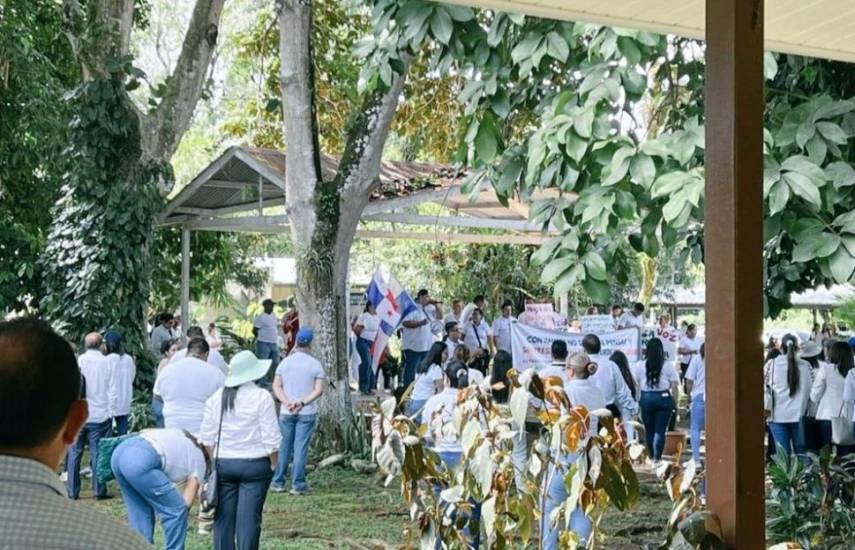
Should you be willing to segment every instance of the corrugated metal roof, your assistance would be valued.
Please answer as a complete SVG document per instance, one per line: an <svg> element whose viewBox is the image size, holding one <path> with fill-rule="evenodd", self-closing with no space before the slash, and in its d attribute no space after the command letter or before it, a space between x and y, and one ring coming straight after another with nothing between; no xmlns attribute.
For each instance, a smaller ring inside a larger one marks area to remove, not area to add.
<svg viewBox="0 0 855 550"><path fill-rule="evenodd" d="M705 0L453 0L449 2L549 18L609 25L672 34L700 39L704 38L705 20ZM765 0L765 32L766 48L771 51L855 62L855 0Z"/></svg>

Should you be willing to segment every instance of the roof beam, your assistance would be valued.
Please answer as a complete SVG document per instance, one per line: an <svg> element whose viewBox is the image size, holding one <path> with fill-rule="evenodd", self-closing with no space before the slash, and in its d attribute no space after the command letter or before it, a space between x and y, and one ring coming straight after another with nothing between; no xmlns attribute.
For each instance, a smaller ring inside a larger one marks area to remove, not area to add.
<svg viewBox="0 0 855 550"><path fill-rule="evenodd" d="M173 212L177 214L184 214L198 216L207 216L211 217L216 215L216 210L203 208L189 207L180 206L175 208Z"/></svg>
<svg viewBox="0 0 855 550"><path fill-rule="evenodd" d="M402 240L412 240L433 241L438 243L501 244L537 245L542 243L543 237L539 236L515 235L487 235L467 233L416 232L357 230L356 239Z"/></svg>
<svg viewBox="0 0 855 550"><path fill-rule="evenodd" d="M224 152L212 163L199 174L166 205L161 217L165 219L177 208L181 206L188 198L194 194L196 190L226 165L231 158L235 155L238 148L234 146L229 148Z"/></svg>
<svg viewBox="0 0 855 550"><path fill-rule="evenodd" d="M241 160L255 171L284 192L286 191L286 186L284 178L270 169L269 167L241 149L238 149L234 155Z"/></svg>
<svg viewBox="0 0 855 550"><path fill-rule="evenodd" d="M459 184L448 187L435 188L415 192L407 196L390 199L380 199L371 201L365 208L362 216L382 213L415 206L426 203L439 203L448 198L457 196L461 194Z"/></svg>
<svg viewBox="0 0 855 550"><path fill-rule="evenodd" d="M406 224L451 227L496 229L508 231L533 232L541 232L542 226L538 224L533 224L523 220L497 219L462 216L434 216L392 212L363 216L363 220Z"/></svg>
<svg viewBox="0 0 855 550"><path fill-rule="evenodd" d="M270 233L280 233L288 230L288 217L285 215L273 215L269 216L249 216L233 218L207 219L199 219L187 222L184 226L194 230L249 232Z"/></svg>

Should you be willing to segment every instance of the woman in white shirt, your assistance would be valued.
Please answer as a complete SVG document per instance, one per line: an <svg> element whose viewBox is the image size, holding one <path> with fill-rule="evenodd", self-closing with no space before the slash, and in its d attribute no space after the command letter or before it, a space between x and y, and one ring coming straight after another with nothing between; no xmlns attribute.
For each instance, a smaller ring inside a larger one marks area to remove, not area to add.
<svg viewBox="0 0 855 550"><path fill-rule="evenodd" d="M434 342L425 358L417 368L413 389L407 406L406 415L413 417L414 423L419 424L421 420L421 411L429 398L442 391L444 374L442 368L447 359L448 347L442 342Z"/></svg>
<svg viewBox="0 0 855 550"><path fill-rule="evenodd" d="M804 436L801 421L807 409L810 397L811 385L810 367L807 362L798 358L799 345L797 337L788 333L781 341L784 354L774 359L770 368L768 383L771 391L771 401L768 405L770 414L769 425L776 447L782 448L784 453L789 454L791 451L803 456L805 450Z"/></svg>
<svg viewBox="0 0 855 550"><path fill-rule="evenodd" d="M831 419L836 417L849 416L843 414L844 394L844 388L851 379L852 387L850 391L851 400L855 402L855 377L849 378L849 373L854 367L851 347L846 342L834 342L831 347L828 358L830 362L822 364L818 371L811 389L810 400L817 405L816 418L820 429L823 446L832 444L832 436Z"/></svg>
<svg viewBox="0 0 855 550"><path fill-rule="evenodd" d="M111 468L117 480L127 509L129 525L152 545L153 539L155 514L161 519L164 535L165 550L184 550L188 511L210 467L210 461L208 453L201 443L185 430L171 428L145 430L120 443L111 456ZM181 492L175 486L183 485Z"/></svg>
<svg viewBox="0 0 855 550"><path fill-rule="evenodd" d="M278 458L278 450L282 439L271 394L254 383L267 374L271 363L269 359L259 360L251 351L241 351L232 358L224 388L216 392L207 400L201 428L201 440L211 451L218 476L217 483L218 502L214 520L214 549L219 550L235 548L235 539L241 549L257 549L259 545L263 506Z"/></svg>
<svg viewBox="0 0 855 550"><path fill-rule="evenodd" d="M648 343L646 349L645 360L636 364L633 373L640 391L639 405L641 410L642 420L645 427L645 439L650 458L655 461L661 460L665 442L665 434L678 397L679 377L671 362L666 362L664 349L661 339L653 338Z"/></svg>
<svg viewBox="0 0 855 550"><path fill-rule="evenodd" d="M370 395L375 388L376 383L371 350L379 328L379 320L376 314L375 307L372 303L367 302L363 313L359 315L353 326L353 332L357 336L356 349L360 359L358 382L359 382L359 391L364 395Z"/></svg>
<svg viewBox="0 0 855 550"><path fill-rule="evenodd" d="M112 371L109 400L113 417L115 435L125 435L128 431L133 394L133 384L136 372L134 359L123 350L121 334L112 330L105 333L104 338L106 349L106 355L110 363Z"/></svg>
<svg viewBox="0 0 855 550"><path fill-rule="evenodd" d="M705 430L705 344L700 344L699 355L692 355L685 377L686 383L686 390L689 395L690 425L692 454L694 462L700 462L700 447L701 431Z"/></svg>
<svg viewBox="0 0 855 550"><path fill-rule="evenodd" d="M577 535L579 547L585 547L592 530L592 523L581 507L576 507L571 513L568 522L563 524L551 524L552 511L567 500L565 477L569 471L571 465L575 463L579 455L575 450L563 447L558 462L558 466L551 464L546 479L548 483L545 505L541 521L541 532L544 533L543 546L544 550L553 550L559 547L559 532L569 529ZM566 375L568 380L564 388L569 401L575 407L584 406L589 412L606 408L606 400L598 385L590 378L597 370L597 366L585 352L578 352L571 355L566 361ZM588 416L588 436L596 434L598 426L598 418L592 414ZM559 522L563 523L566 514L559 514ZM583 439L579 447L585 444Z"/></svg>

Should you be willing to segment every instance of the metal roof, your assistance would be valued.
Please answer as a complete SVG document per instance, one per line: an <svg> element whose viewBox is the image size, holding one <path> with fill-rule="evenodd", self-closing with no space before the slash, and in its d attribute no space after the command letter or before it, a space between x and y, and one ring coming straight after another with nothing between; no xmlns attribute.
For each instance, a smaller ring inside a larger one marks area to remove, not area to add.
<svg viewBox="0 0 855 550"><path fill-rule="evenodd" d="M593 23L703 39L705 28L705 0L453 0L449 3L454 3L555 19ZM770 51L855 62L855 0L766 0L764 9L765 21L765 47Z"/></svg>

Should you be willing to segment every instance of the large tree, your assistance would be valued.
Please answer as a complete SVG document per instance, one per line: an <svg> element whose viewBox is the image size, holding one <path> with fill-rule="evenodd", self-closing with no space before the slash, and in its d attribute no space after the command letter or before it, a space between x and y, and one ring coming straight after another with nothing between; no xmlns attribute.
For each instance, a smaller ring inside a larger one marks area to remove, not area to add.
<svg viewBox="0 0 855 550"><path fill-rule="evenodd" d="M217 40L219 22L224 0L197 0L173 73L158 87L146 106L137 105L128 93L139 84L140 72L134 68L129 46L132 27L139 12L135 0L67 0L62 4L65 34L74 51L81 78L70 101L74 115L69 146L66 153L71 162L53 212L53 220L43 261L45 276L44 313L70 338L77 341L87 331L109 327L122 328L132 349L143 349L146 305L149 293L150 247L154 224L174 181L170 160L187 128L204 89Z"/></svg>

